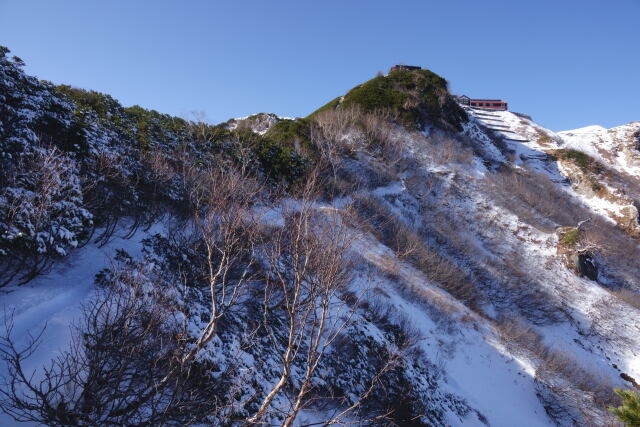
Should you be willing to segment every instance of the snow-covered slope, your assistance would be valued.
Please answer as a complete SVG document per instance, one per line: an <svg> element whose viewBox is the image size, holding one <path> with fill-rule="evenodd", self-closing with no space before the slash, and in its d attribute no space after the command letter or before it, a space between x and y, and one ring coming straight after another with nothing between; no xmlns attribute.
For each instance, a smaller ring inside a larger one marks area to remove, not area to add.
<svg viewBox="0 0 640 427"><path fill-rule="evenodd" d="M0 291L0 302L3 314L8 321L10 315L13 324L11 334L18 348L24 348L32 337L39 337L37 351L30 357L26 359L25 369L35 374L35 380L41 380L43 373L42 367L47 367L68 348L75 334L74 329L80 324L84 305L90 302L95 291L94 278L99 271L110 266L116 254L116 250L124 250L133 256L139 256L142 248L141 240L154 233L161 232L162 228L157 225L147 232L140 231L128 239L116 236L105 246L100 247L96 244L90 244L72 255L65 263L57 265L46 275L39 277L23 286L11 286ZM0 413L0 425L6 426L18 425L8 414ZM0 376L7 376L7 368L5 364L0 364ZM19 425L38 425L35 423L20 423ZM6 330L2 327L0 333L4 334Z"/></svg>
<svg viewBox="0 0 640 427"><path fill-rule="evenodd" d="M571 131L556 133L537 124L528 116L507 111L492 111L468 108L472 120L467 126L466 134L481 140L489 140L489 135L500 141L512 163L518 166L547 175L553 181L559 183L570 183L573 189L567 189L599 214L634 233L638 233L638 202L640 195L640 182L638 174L640 170L640 152L637 147L640 136L640 121L607 130L599 126L592 126Z"/></svg>
<svg viewBox="0 0 640 427"><path fill-rule="evenodd" d="M597 159L603 163L635 177L640 177L640 153L639 149L640 133L640 121L608 129L598 126L590 126L578 129L565 131L559 133L563 140L566 147L582 151Z"/></svg>
<svg viewBox="0 0 640 427"><path fill-rule="evenodd" d="M22 366L38 380L47 362L64 354L73 338L83 346L87 330L72 329L102 289L123 287L139 301L156 298L163 312L176 321L163 323L162 343L168 342L201 382L176 400L203 410L193 420L189 411L178 412L169 424L245 425L274 390L262 422L280 426L292 412L298 391L309 390L294 426L326 422L349 408L339 422L352 422L373 417L372 425L497 426L606 425L614 422L605 407L616 402L612 387L632 388L640 379L640 287L638 203L640 199L639 122L608 130L597 127L554 133L522 113L465 108L452 104L443 79L425 72L396 74L390 86L382 75L373 80L377 90L394 90L421 80L432 101L441 109L403 110L403 126L383 112L337 108L346 96L309 118L283 121L275 114L259 114L213 126L188 122L136 107L124 108L108 96L39 82L3 56L0 157L0 267L7 285L0 288L0 304L13 319L12 338L19 348L47 324L40 347ZM107 412L79 387L70 386L57 396L55 416L71 414L84 426L101 418L123 424L122 411ZM317 343L331 343L316 366L308 339L320 323L296 332L293 361L285 370L287 333L316 316L334 325L346 322L334 337L321 336ZM307 290L321 278L345 277L325 305L287 310L294 283ZM197 347L214 311L231 303L208 341ZM239 246L241 254L218 282L211 274ZM329 262L323 258L341 238L347 243L345 253ZM309 264L315 269L326 268L331 277L294 269ZM301 257L294 250L310 241L317 243ZM5 414L0 425L21 425ZM203 389L210 407L197 406ZM47 135L53 146L40 145L41 135ZM311 175L309 165L321 166L319 175ZM317 368L304 386L311 364ZM194 359L182 358L195 347ZM74 212L86 212L82 223ZM0 374L11 373L3 362Z"/></svg>
<svg viewBox="0 0 640 427"><path fill-rule="evenodd" d="M481 269L494 265L501 269L513 269L507 273L508 280L525 281L529 291L535 291L528 297L535 308L541 310L542 324L534 327L552 349L569 355L575 363L599 375L605 373L611 382L620 386L630 385L619 379L619 374L623 372L637 378L640 374L640 338L636 322L620 322L620 319L636 318L639 310L614 297L599 283L577 276L566 267L557 255L558 237L553 228L546 230L511 208L518 202L513 198L505 204L495 203L495 193L488 191L485 182L490 175L479 176L472 162L466 169L454 164L434 163L430 148L417 146L412 150L423 159L424 167L432 173L420 173L415 170L408 173L445 181L442 185L429 184L429 188L441 188L432 193L432 198L447 200L437 208L423 200L408 205L425 206L417 210L424 212L432 211L431 215L421 214L436 224L446 218L453 218L448 233L460 233L468 254L474 253L472 264ZM497 128L493 123L500 119L501 134L507 147L507 154L515 155L514 164L525 173L540 173L548 177L561 194L567 194L567 200L585 201L584 197L564 184L573 177L561 175L563 171L545 151L560 148L563 141L554 134L526 119L509 112L483 113L476 116L483 126ZM520 190L517 180L507 180L503 189L516 193ZM533 197L548 198L545 187L531 188ZM511 309L531 310L522 301L512 300ZM599 215L588 202L584 215ZM503 287L498 275L489 286ZM576 209L568 205L555 207L559 211ZM535 303L537 290L546 295ZM630 239L633 252L638 250L637 243ZM552 313L559 314L563 320L553 320ZM638 283L633 279L629 284L637 289ZM505 308L491 307L488 312ZM493 304L503 304L498 297ZM481 280L487 281L486 270ZM511 295L517 295L518 291L514 288ZM398 195L399 201L408 199ZM523 263L515 267L511 263ZM539 321L532 318L535 325Z"/></svg>

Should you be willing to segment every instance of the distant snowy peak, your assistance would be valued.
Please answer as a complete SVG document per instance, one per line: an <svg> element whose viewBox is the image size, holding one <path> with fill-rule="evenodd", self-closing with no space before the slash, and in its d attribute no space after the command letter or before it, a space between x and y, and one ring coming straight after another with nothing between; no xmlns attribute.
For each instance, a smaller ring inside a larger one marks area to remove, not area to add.
<svg viewBox="0 0 640 427"><path fill-rule="evenodd" d="M559 132L563 137L574 138L595 138L600 137L604 139L613 140L613 142L637 142L633 140L638 138L640 130L640 121L636 121L627 124L607 129L599 125L594 125L576 129Z"/></svg>
<svg viewBox="0 0 640 427"><path fill-rule="evenodd" d="M590 125L592 126L587 126L585 127L567 131L563 131L559 134L576 135L590 134L592 133L605 132L608 130L607 129L599 125Z"/></svg>
<svg viewBox="0 0 640 427"><path fill-rule="evenodd" d="M280 117L273 113L260 113L240 118L233 118L226 122L227 129L232 130L241 127L245 127L259 134L264 134L274 125L280 121L288 118Z"/></svg>
<svg viewBox="0 0 640 427"><path fill-rule="evenodd" d="M566 147L582 151L597 159L604 164L631 175L640 176L640 120L628 124L608 129L598 126L590 126L573 130L565 131L559 133L565 143Z"/></svg>

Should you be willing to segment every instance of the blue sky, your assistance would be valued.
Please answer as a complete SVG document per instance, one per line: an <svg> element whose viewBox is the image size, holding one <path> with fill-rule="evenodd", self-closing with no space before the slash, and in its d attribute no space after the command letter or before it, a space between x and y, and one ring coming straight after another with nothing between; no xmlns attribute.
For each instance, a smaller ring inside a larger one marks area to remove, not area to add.
<svg viewBox="0 0 640 427"><path fill-rule="evenodd" d="M427 67L449 80L453 92L478 97L500 97L509 101L511 109L532 115L541 124L556 131L596 124L611 127L640 119L640 0L505 0L377 1L373 0L273 1L59 0L0 0L0 42L27 63L26 71L44 79L109 93L126 105L136 104L187 118L192 111L203 111L211 123L267 110L285 116L302 116L397 62Z"/></svg>

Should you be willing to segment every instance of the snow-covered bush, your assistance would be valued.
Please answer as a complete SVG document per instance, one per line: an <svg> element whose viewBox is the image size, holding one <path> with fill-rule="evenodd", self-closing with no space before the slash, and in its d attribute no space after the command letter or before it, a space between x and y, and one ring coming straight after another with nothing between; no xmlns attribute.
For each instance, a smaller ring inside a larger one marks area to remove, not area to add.
<svg viewBox="0 0 640 427"><path fill-rule="evenodd" d="M169 180L157 174L136 142L143 122L155 153L163 153L174 170L180 167L175 151L181 142L186 128L184 120L137 108L126 110L109 95L63 86L57 87L24 74L22 61L8 58L8 49L3 47L0 51L0 242L1 286L15 280L23 283L46 269L53 259L63 257L89 237L98 227L97 240L104 244L122 222L129 223L132 232L140 225L147 225L159 217L159 204L183 205L186 195L179 176Z"/></svg>
<svg viewBox="0 0 640 427"><path fill-rule="evenodd" d="M92 223L92 216L83 206L83 197L75 161L55 148L38 148L22 155L9 180L8 185L0 191L0 262L4 272L2 286L17 277L20 282L28 280L46 269L53 259L64 257L69 250L76 247L88 238Z"/></svg>

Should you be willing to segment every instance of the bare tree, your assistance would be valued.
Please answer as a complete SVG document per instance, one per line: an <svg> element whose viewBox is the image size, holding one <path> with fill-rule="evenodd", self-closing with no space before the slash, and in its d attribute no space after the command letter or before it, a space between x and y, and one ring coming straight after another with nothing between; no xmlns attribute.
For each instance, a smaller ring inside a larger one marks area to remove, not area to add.
<svg viewBox="0 0 640 427"><path fill-rule="evenodd" d="M315 372L326 350L346 326L353 312L343 313L345 305L339 298L339 294L349 280L348 260L346 255L350 245L350 239L337 215L323 216L321 221L316 214L311 195L315 186L317 174L312 174L303 191L303 197L299 206L283 211L285 223L283 227L273 227L263 250L266 266L263 302L263 327L280 359L282 373L278 381L266 395L255 414L248 419L248 423L259 423L269 411L273 401L290 380L292 368L299 356L304 360L304 374L284 424L290 426L305 403L305 398L312 388L311 383ZM281 343L272 324L274 316L286 319L285 343Z"/></svg>
<svg viewBox="0 0 640 427"><path fill-rule="evenodd" d="M256 260L255 246L259 235L258 217L252 208L264 190L259 182L248 176L248 171L244 167L238 170L219 166L213 166L201 171L197 171L187 174L192 184L191 199L194 206L194 226L206 252L207 279L210 293L210 318L192 349L183 358L185 362L192 359L215 335L219 320L240 301L249 282L253 279Z"/></svg>
<svg viewBox="0 0 640 427"><path fill-rule="evenodd" d="M31 421L53 426L138 425L160 425L170 422L188 423L215 413L219 408L215 384L207 380L197 365L184 362L185 342L179 338L185 334L165 293L167 288L147 286L143 270L138 268L116 269L113 286L102 290L99 295L86 306L82 322L78 324L71 346L42 369L40 376L25 370L24 361L38 349L39 336L31 338L20 350L11 335L13 326L11 316L5 319L6 334L0 338L0 354L9 370L8 376L0 389L0 408L18 421Z"/></svg>
<svg viewBox="0 0 640 427"><path fill-rule="evenodd" d="M312 196L313 179L311 179L300 204L284 213L284 225L273 230L264 250L266 266L266 284L263 297L263 326L280 361L281 371L280 377L263 399L256 413L247 420L249 424L260 423L271 410L277 396L290 384L294 393L286 392L291 406L283 410L285 414L283 426L292 426L300 411L320 399L315 381L318 369L330 348L351 324L360 300L347 301L347 287L352 278L353 267L352 263L351 244L356 235L343 224L343 215L329 208L321 209L314 205ZM381 376L398 361L398 353L393 352L372 380L370 385L355 403L330 417L331 424L337 423L348 414L357 409L370 394ZM284 334L273 325L276 317L284 320ZM291 377L295 365L302 373L298 378ZM368 294L365 288L360 296Z"/></svg>

